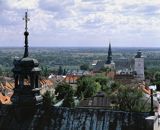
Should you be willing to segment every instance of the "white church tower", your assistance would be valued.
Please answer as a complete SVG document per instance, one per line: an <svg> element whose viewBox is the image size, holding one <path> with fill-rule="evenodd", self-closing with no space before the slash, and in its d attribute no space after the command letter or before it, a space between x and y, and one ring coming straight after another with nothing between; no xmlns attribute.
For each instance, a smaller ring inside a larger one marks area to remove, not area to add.
<svg viewBox="0 0 160 130"><path fill-rule="evenodd" d="M145 79L144 72L144 56L143 58L142 53L140 50L136 53L138 54L135 56L135 66L136 78L139 80L144 80Z"/></svg>

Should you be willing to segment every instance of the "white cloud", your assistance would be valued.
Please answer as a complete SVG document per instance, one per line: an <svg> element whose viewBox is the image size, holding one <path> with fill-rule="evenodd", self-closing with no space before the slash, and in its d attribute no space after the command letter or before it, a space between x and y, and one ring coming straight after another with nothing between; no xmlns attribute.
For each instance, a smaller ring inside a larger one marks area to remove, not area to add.
<svg viewBox="0 0 160 130"><path fill-rule="evenodd" d="M84 42L84 46L88 41L90 46L97 41L97 45L105 45L106 39L110 39L115 42L116 46L120 43L124 43L124 46L132 42L138 45L142 42L146 43L153 40L158 43L160 40L158 35L160 32L160 28L158 28L160 25L160 10L159 8L160 4L160 0L100 0L102 1L96 0L1 0L0 3L1 12L0 25L0 35L2 32L5 38L7 34L12 31L23 32L23 21L20 19L23 17L24 9L29 9L29 15L31 20L29 23L29 29L33 35L29 36L35 40L39 36L44 39L49 43L52 43L52 41L63 43L70 43L72 44L76 42ZM102 42L102 44L99 44L98 41ZM39 41L38 39L34 41Z"/></svg>
<svg viewBox="0 0 160 130"><path fill-rule="evenodd" d="M39 0L2 0L2 2L5 2L8 6L10 9L33 9L38 8L38 4Z"/></svg>
<svg viewBox="0 0 160 130"><path fill-rule="evenodd" d="M30 30L34 32L35 33L41 33L43 32L51 29L51 28L50 24L51 26L53 19L54 21L54 14L51 14L50 12L39 10L41 9L36 9L38 10L34 10L30 12L29 13L30 20L29 23L30 25L29 26Z"/></svg>

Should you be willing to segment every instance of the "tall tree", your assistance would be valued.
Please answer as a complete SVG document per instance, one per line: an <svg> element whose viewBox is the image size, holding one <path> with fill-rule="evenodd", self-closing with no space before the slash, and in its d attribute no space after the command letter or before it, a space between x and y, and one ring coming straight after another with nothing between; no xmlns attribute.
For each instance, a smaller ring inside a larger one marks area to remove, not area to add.
<svg viewBox="0 0 160 130"><path fill-rule="evenodd" d="M41 69L41 75L45 77L49 76L49 71L47 66L42 66Z"/></svg>
<svg viewBox="0 0 160 130"><path fill-rule="evenodd" d="M73 89L70 89L64 99L62 106L67 107L74 107L75 105L74 98L74 94Z"/></svg>
<svg viewBox="0 0 160 130"><path fill-rule="evenodd" d="M65 68L63 71L63 75L66 75L67 72Z"/></svg>
<svg viewBox="0 0 160 130"><path fill-rule="evenodd" d="M158 92L160 89L160 72L158 71L157 71L154 76L154 82L153 82L157 87Z"/></svg>
<svg viewBox="0 0 160 130"><path fill-rule="evenodd" d="M63 70L62 66L59 66L58 73L58 75L62 75L63 74Z"/></svg>
<svg viewBox="0 0 160 130"><path fill-rule="evenodd" d="M43 104L45 108L49 108L54 104L56 99L55 98L54 92L53 94L51 91L46 91L43 95Z"/></svg>
<svg viewBox="0 0 160 130"><path fill-rule="evenodd" d="M3 69L1 64L0 67L0 76L3 75Z"/></svg>

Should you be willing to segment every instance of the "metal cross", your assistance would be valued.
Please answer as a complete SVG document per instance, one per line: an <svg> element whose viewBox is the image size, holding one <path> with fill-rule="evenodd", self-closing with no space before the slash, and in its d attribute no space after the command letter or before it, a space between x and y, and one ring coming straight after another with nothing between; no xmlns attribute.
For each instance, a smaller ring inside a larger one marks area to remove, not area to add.
<svg viewBox="0 0 160 130"><path fill-rule="evenodd" d="M28 26L27 25L29 20L30 20L28 17L28 9L25 13L25 17L22 19L25 20L25 29L27 32Z"/></svg>

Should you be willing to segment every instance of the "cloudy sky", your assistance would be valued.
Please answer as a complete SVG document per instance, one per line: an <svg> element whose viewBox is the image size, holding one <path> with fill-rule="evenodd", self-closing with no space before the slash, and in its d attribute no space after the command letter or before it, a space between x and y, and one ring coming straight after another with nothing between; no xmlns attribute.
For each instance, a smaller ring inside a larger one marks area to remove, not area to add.
<svg viewBox="0 0 160 130"><path fill-rule="evenodd" d="M24 40L23 31L24 33L24 23L23 19L25 10L28 9L30 18L29 25L29 45L32 46L88 46L93 47L97 46L99 47L108 45L109 40L110 42L111 40L112 46L129 47L160 47L160 0L0 0L0 46L23 46Z"/></svg>

